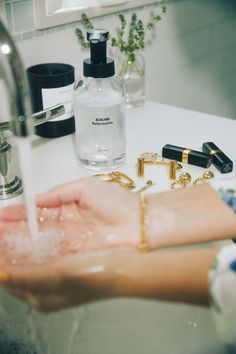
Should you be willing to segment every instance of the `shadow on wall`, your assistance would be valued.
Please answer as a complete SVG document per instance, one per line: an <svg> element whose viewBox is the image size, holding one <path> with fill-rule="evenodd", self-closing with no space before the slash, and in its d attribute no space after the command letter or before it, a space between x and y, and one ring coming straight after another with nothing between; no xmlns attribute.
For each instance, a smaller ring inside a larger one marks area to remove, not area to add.
<svg viewBox="0 0 236 354"><path fill-rule="evenodd" d="M170 10L167 16L171 13L172 19L179 34L178 39L178 44L184 57L186 65L180 70L179 85L176 89L176 97L173 97L173 104L192 109L208 113L236 119L236 34L236 4L235 0L182 0L171 3Z"/></svg>

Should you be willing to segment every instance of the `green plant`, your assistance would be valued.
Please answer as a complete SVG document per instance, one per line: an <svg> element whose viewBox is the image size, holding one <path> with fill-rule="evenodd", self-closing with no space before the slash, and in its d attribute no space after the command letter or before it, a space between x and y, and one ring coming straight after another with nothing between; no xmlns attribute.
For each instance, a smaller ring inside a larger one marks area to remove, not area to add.
<svg viewBox="0 0 236 354"><path fill-rule="evenodd" d="M111 46L119 48L120 52L125 54L131 62L135 61L135 51L145 48L145 32L153 29L157 23L161 20L161 16L158 14L152 15L151 19L148 23L144 24L142 20L138 18L136 13L132 13L131 19L129 25L124 14L119 14L120 27L117 31L117 37L112 36L111 41ZM76 34L82 48L89 48L89 43L85 39L85 37L81 29L77 27ZM90 20L85 13L82 16L82 25L85 30L88 30L94 28ZM166 4L167 0L161 0L160 4L162 13L166 13Z"/></svg>
<svg viewBox="0 0 236 354"><path fill-rule="evenodd" d="M85 39L85 37L81 29L80 28L76 28L75 32L78 38L80 44L82 48L89 48L89 41L88 43ZM91 22L91 21L84 12L81 19L82 25L83 26L85 30L93 29L94 27Z"/></svg>
<svg viewBox="0 0 236 354"><path fill-rule="evenodd" d="M112 47L118 47L120 51L128 56L128 60L132 62L135 60L135 51L145 48L145 40L146 30L152 30L155 26L161 19L161 17L159 14L153 15L150 21L145 25L142 20L138 18L136 13L132 13L131 20L129 24L127 24L127 20L123 14L119 14L120 23L120 27L117 32L117 39L114 37L112 37L111 42ZM166 0L161 0L161 6L162 12L165 13L166 11Z"/></svg>

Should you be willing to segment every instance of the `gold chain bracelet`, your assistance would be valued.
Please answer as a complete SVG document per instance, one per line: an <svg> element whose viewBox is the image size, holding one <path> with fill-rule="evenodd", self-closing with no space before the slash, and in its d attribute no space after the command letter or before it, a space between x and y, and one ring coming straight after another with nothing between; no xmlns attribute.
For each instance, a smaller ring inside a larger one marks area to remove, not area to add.
<svg viewBox="0 0 236 354"><path fill-rule="evenodd" d="M138 247L140 251L144 252L148 252L149 251L148 238L147 228L148 224L147 219L147 197L145 192L141 192L140 195L140 236L139 243Z"/></svg>

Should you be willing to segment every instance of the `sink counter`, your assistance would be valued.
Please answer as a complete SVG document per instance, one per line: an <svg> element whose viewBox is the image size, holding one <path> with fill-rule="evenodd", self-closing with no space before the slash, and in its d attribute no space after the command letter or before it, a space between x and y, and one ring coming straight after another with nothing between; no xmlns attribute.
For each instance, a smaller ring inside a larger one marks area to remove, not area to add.
<svg viewBox="0 0 236 354"><path fill-rule="evenodd" d="M35 314L37 326L43 334L43 342L39 346L44 354L165 354L169 353L180 354L224 354L224 348L217 336L210 310L202 307L134 299L119 299L95 303L76 309L72 309L49 315ZM162 146L168 143L186 147L201 151L202 142L213 141L236 163L236 121L151 102L146 102L145 106L127 111L127 162L117 169L133 178L138 186L142 186L145 181L139 181L136 174L136 159L141 152L154 152L161 153ZM42 192L58 184L74 180L80 177L97 173L83 169L77 163L74 148L74 136L66 137L50 140L35 137L33 143L33 178L36 192ZM0 331L0 352L6 338L14 340L19 347L24 344L25 348L29 348L28 328L27 307L1 290L0 297L0 327L5 329L6 334ZM171 188L166 167L148 166L145 170L145 179L152 179L157 183L149 192L162 191ZM191 172L194 179L200 177L205 169L189 165L182 170ZM15 352L25 354L40 353L40 350L27 349ZM222 176L213 166L209 169L215 173L216 178ZM234 172L225 176L233 176Z"/></svg>
<svg viewBox="0 0 236 354"><path fill-rule="evenodd" d="M143 107L127 110L127 117L126 121L127 131L127 158L126 163L117 170L125 173L136 181L135 182L142 185L143 181L138 181L136 170L136 161L140 153L147 152L155 152L161 154L162 147L168 143L194 149L201 151L202 143L208 141L214 141L236 164L236 141L235 137L236 129L236 121L178 108L151 102L147 102ZM51 139L35 138L33 145L33 175L35 183L35 188L37 192L42 192L57 184L74 180L80 177L96 174L96 171L86 170L78 165L75 153L74 144L74 136L61 137L63 138ZM156 182L156 186L152 187L152 191L159 191L166 190L170 188L167 171L165 167L152 167L145 167L145 180L151 178ZM191 173L194 178L200 177L205 170L204 168L187 165L183 170ZM213 165L210 168L214 173L216 177L226 177L236 174L236 172L224 175L220 174Z"/></svg>

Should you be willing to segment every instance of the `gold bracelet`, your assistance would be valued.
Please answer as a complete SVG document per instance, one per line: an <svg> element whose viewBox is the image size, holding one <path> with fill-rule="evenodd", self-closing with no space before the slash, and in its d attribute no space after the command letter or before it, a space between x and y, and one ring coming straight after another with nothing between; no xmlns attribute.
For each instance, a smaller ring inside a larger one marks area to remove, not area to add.
<svg viewBox="0 0 236 354"><path fill-rule="evenodd" d="M140 236L139 243L138 247L140 251L144 252L148 252L149 250L148 239L147 228L148 224L147 219L147 197L145 192L141 192L140 195Z"/></svg>

